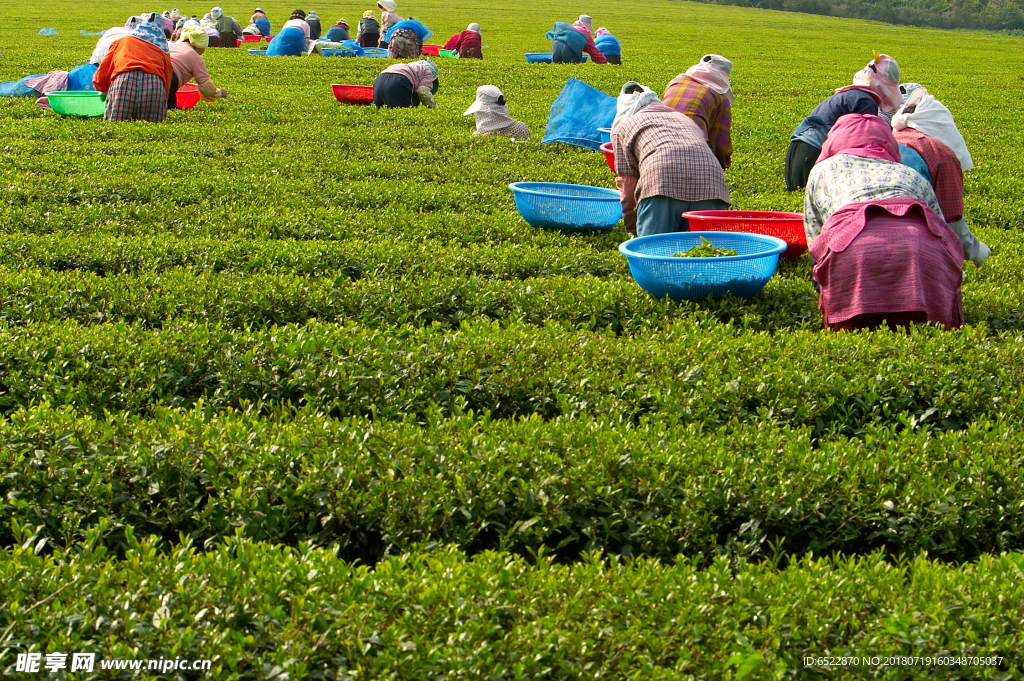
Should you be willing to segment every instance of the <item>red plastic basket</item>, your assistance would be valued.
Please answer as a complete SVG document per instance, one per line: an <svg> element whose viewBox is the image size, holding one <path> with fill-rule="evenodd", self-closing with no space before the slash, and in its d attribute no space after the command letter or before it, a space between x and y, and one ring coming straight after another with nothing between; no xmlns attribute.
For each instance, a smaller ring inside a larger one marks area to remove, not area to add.
<svg viewBox="0 0 1024 681"><path fill-rule="evenodd" d="M422 45L422 54L430 56L439 56L439 51L441 48L441 46L427 44L429 45Z"/></svg>
<svg viewBox="0 0 1024 681"><path fill-rule="evenodd" d="M332 89L335 97L340 103L359 105L369 105L373 103L373 86L366 86L339 84L332 84Z"/></svg>
<svg viewBox="0 0 1024 681"><path fill-rule="evenodd" d="M186 83L178 88L176 95L176 101L178 109L189 109L194 107L200 100L200 93L196 84Z"/></svg>
<svg viewBox="0 0 1024 681"><path fill-rule="evenodd" d="M615 157L612 144L610 142L600 145L600 149L604 154L608 166L613 173L615 173Z"/></svg>
<svg viewBox="0 0 1024 681"><path fill-rule="evenodd" d="M785 240L788 247L781 257L794 258L803 254L807 249L803 214L793 212L716 210L718 211L695 211L683 213L682 216L688 220L691 231L722 231L758 234L776 237Z"/></svg>
<svg viewBox="0 0 1024 681"><path fill-rule="evenodd" d="M259 42L263 39L263 35L247 35L249 34L243 36L244 42Z"/></svg>

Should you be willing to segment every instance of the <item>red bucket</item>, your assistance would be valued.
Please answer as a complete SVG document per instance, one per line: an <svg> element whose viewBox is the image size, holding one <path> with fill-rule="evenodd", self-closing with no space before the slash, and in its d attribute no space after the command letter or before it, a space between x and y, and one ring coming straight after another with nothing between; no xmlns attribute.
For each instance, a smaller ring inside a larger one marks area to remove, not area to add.
<svg viewBox="0 0 1024 681"><path fill-rule="evenodd" d="M682 216L688 220L691 231L726 231L758 234L776 237L785 240L789 248L781 256L785 258L795 258L804 253L807 248L803 214L793 212L759 211L714 210L716 211L695 211L683 213Z"/></svg>
<svg viewBox="0 0 1024 681"><path fill-rule="evenodd" d="M189 109L194 107L200 100L200 93L196 84L186 83L178 88L176 95L176 101L178 109Z"/></svg>
<svg viewBox="0 0 1024 681"><path fill-rule="evenodd" d="M332 84L332 88L335 98L340 102L345 104L364 105L369 105L373 103L373 86L364 86L340 84Z"/></svg>
<svg viewBox="0 0 1024 681"><path fill-rule="evenodd" d="M244 42L259 42L263 39L263 35L244 35L243 38Z"/></svg>
<svg viewBox="0 0 1024 681"><path fill-rule="evenodd" d="M441 46L435 45L422 45L422 54L429 56L439 56L439 51L441 48Z"/></svg>
<svg viewBox="0 0 1024 681"><path fill-rule="evenodd" d="M600 146L600 150L603 152L608 166L613 173L615 173L615 157L612 144L610 143L605 143Z"/></svg>

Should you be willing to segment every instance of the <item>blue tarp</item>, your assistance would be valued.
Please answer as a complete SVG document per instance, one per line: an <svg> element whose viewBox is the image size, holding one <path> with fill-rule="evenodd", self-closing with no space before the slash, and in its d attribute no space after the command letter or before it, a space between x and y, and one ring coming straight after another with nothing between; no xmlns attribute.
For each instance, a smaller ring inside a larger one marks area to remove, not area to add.
<svg viewBox="0 0 1024 681"><path fill-rule="evenodd" d="M16 81L0 82L0 97L37 97L41 94L24 83L28 79L38 77L46 74L33 74Z"/></svg>
<svg viewBox="0 0 1024 681"><path fill-rule="evenodd" d="M597 128L610 128L616 113L616 98L571 77L551 107L549 118L542 143L559 142L587 148L598 151L601 143L601 134Z"/></svg>

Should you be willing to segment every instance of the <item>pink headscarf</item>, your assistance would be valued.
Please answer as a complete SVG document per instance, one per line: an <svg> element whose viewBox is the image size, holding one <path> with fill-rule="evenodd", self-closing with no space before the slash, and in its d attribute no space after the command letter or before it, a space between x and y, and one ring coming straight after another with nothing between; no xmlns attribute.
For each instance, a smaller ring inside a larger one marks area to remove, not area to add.
<svg viewBox="0 0 1024 681"><path fill-rule="evenodd" d="M605 27L601 27L597 29L596 36L600 37L603 36L610 36L611 34L609 30Z"/></svg>
<svg viewBox="0 0 1024 681"><path fill-rule="evenodd" d="M821 162L835 155L846 154L900 163L901 157L897 142L894 137L890 126L880 117L868 114L847 114L840 117L830 131L817 161Z"/></svg>
<svg viewBox="0 0 1024 681"><path fill-rule="evenodd" d="M900 77L900 70L896 61L887 55L875 53L874 59L870 61L866 67L855 74L851 85L836 89L835 93L856 89L865 90L875 98L881 111L886 113L898 110L903 104L903 97L899 89Z"/></svg>

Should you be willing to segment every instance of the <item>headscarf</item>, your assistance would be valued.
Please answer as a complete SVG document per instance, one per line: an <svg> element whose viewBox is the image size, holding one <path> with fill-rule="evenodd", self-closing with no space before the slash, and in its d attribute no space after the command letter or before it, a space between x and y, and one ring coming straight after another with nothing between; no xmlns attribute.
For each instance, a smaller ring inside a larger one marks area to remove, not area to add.
<svg viewBox="0 0 1024 681"><path fill-rule="evenodd" d="M318 16L317 16L316 12L311 10L307 15L307 19L315 20L319 20Z"/></svg>
<svg viewBox="0 0 1024 681"><path fill-rule="evenodd" d="M349 26L347 22L343 17L336 22L335 26L341 26L347 29Z"/></svg>
<svg viewBox="0 0 1024 681"><path fill-rule="evenodd" d="M220 19L223 15L223 9L219 7L213 7L210 13L212 18L212 19L216 20Z"/></svg>
<svg viewBox="0 0 1024 681"><path fill-rule="evenodd" d="M302 9L297 9L293 11L289 19L298 19L305 20L307 15Z"/></svg>
<svg viewBox="0 0 1024 681"><path fill-rule="evenodd" d="M477 33L477 34L481 34L481 29L479 24L475 22L469 24L466 30Z"/></svg>
<svg viewBox="0 0 1024 681"><path fill-rule="evenodd" d="M186 18L182 17L177 20L177 21L175 25L175 29L182 29L187 22L188 21Z"/></svg>
<svg viewBox="0 0 1024 681"><path fill-rule="evenodd" d="M887 112L894 111L902 106L903 98L899 88L900 76L900 70L896 61L887 55L875 53L873 58L865 68L855 74L852 85L836 89L835 93L856 89L861 89L867 91L878 101L880 110Z"/></svg>
<svg viewBox="0 0 1024 681"><path fill-rule="evenodd" d="M580 16L576 23L584 27L592 34L593 32L592 18L588 15L585 14Z"/></svg>
<svg viewBox="0 0 1024 681"><path fill-rule="evenodd" d="M373 10L367 10L362 14L363 18L375 18L375 14Z"/></svg>
<svg viewBox="0 0 1024 681"><path fill-rule="evenodd" d="M132 37L139 39L161 49L165 53L169 52L167 40L164 31L164 29L151 22L142 22L129 35Z"/></svg>
<svg viewBox="0 0 1024 681"><path fill-rule="evenodd" d="M155 12L140 14L140 21L144 22L157 23L162 18L159 14Z"/></svg>
<svg viewBox="0 0 1024 681"><path fill-rule="evenodd" d="M601 27L597 29L596 36L612 36L611 32L605 27Z"/></svg>
<svg viewBox="0 0 1024 681"><path fill-rule="evenodd" d="M138 24L142 21L141 17L136 15L129 17L124 26L126 28L133 29L138 26Z"/></svg>
<svg viewBox="0 0 1024 681"><path fill-rule="evenodd" d="M190 28L201 28L201 24L193 18L189 18L191 19L186 20L182 27L183 31Z"/></svg>
<svg viewBox="0 0 1024 681"><path fill-rule="evenodd" d="M725 96L730 105L735 99L731 86L730 77L733 66L732 62L721 55L709 54L703 56L698 64L690 67L684 74L707 86L717 94Z"/></svg>
<svg viewBox="0 0 1024 681"><path fill-rule="evenodd" d="M483 85L477 89L475 102L464 112L464 116L475 114L476 130L477 134L485 134L506 128L516 122L510 116L509 111L502 92L494 85Z"/></svg>
<svg viewBox="0 0 1024 681"><path fill-rule="evenodd" d="M434 80L438 80L439 76L439 71L438 67L434 62L429 59L424 59L414 63L424 64L429 69L432 75Z"/></svg>
<svg viewBox="0 0 1024 681"><path fill-rule="evenodd" d="M649 88L634 81L629 81L622 86L616 104L616 114L611 126L613 131L633 115L649 104L660 101L658 95ZM638 87L641 88L641 92L627 92Z"/></svg>
<svg viewBox="0 0 1024 681"><path fill-rule="evenodd" d="M170 17L176 24L180 20L181 16L179 10L176 8L170 12Z"/></svg>
<svg viewBox="0 0 1024 681"><path fill-rule="evenodd" d="M193 26L182 29L178 42L190 42L194 47L201 48L205 48L209 46L209 36L203 27Z"/></svg>
<svg viewBox="0 0 1024 681"><path fill-rule="evenodd" d="M825 143L817 160L819 163L838 154L846 154L901 163L901 154L891 128L879 116L867 114L846 114L839 118L828 134Z"/></svg>
<svg viewBox="0 0 1024 681"><path fill-rule="evenodd" d="M902 97L904 104L909 97L914 91L923 87L917 83L902 83L899 87Z"/></svg>
<svg viewBox="0 0 1024 681"><path fill-rule="evenodd" d="M378 7L380 7L389 12L393 13L397 11L397 3L393 0L379 0L377 3Z"/></svg>
<svg viewBox="0 0 1024 681"><path fill-rule="evenodd" d="M974 166L972 157L950 111L923 87L919 87L909 97L906 103L892 118L893 130L914 129L928 136L936 138L948 146L956 155L963 171L971 170ZM910 114L904 110L912 106L916 107Z"/></svg>

